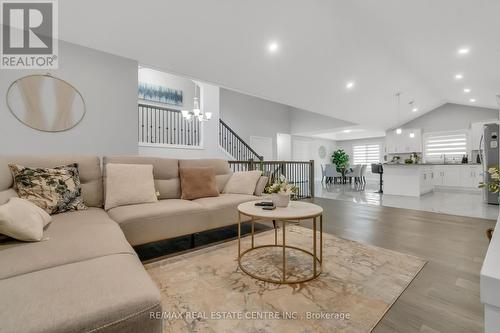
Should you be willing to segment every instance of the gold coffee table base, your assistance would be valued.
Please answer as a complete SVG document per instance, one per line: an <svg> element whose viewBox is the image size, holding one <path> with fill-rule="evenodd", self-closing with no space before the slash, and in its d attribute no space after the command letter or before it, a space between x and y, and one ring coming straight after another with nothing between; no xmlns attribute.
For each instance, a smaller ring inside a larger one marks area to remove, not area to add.
<svg viewBox="0 0 500 333"><path fill-rule="evenodd" d="M255 246L254 248L250 248L241 253L238 259L239 268L245 273L255 279L262 281L271 283L284 284L291 284L307 282L312 280L318 277L322 273L321 266L321 262L318 257L316 260L320 267L316 272L317 273L312 275L312 276L300 279L286 280L281 280L262 277L252 273L245 269L241 263L241 259L248 253L261 248L273 247L282 248L282 245L274 245L265 245ZM286 249L293 249L301 251L305 253L314 258L313 253L298 247L288 245L284 245Z"/></svg>
<svg viewBox="0 0 500 333"><path fill-rule="evenodd" d="M271 283L284 284L293 284L307 282L312 280L320 276L322 269L322 211L316 214L304 216L297 216L292 219L289 218L283 219L278 216L260 216L242 211L239 206L238 223L238 265L241 270L248 275L258 280ZM282 275L281 279L269 278L257 275L245 269L241 262L243 257L247 254L255 250L263 248L278 248L282 249ZM295 223L309 219L313 221L313 229L311 230L313 234L312 251L286 244L286 223ZM291 249L300 251L311 257L312 274L303 278L292 279L286 274L287 270L286 250ZM274 244L268 244L256 246L254 240L255 222L261 220L272 220L275 225L275 240ZM249 216L251 219L251 247L241 252L241 215ZM282 230L282 243L278 245L278 235L277 222L281 222ZM318 231L319 231L319 251L317 251L317 245ZM319 217L319 230L317 228L317 220Z"/></svg>

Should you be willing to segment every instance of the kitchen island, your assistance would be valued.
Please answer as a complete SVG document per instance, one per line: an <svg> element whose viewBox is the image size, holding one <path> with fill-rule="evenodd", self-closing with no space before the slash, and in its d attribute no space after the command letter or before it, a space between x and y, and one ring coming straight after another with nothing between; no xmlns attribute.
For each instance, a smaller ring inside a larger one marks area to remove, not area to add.
<svg viewBox="0 0 500 333"><path fill-rule="evenodd" d="M439 187L473 191L480 191L477 187L482 180L482 166L478 164L394 164L386 163L384 167L383 183L384 187L384 194L394 195L411 196L417 197L430 192Z"/></svg>

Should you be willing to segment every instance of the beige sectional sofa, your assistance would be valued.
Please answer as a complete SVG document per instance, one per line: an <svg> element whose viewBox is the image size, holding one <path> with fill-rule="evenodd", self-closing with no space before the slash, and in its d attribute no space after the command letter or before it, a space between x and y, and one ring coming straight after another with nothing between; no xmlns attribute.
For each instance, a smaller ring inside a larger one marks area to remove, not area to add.
<svg viewBox="0 0 500 333"><path fill-rule="evenodd" d="M7 202L10 197L16 196L8 163L34 167L52 167L78 162L84 202L90 209L54 215L44 234L49 239L39 242L27 243L3 239L0 245L0 332L162 332L162 320L150 319L150 312L161 311L160 295L159 291L146 272L131 245L138 245L234 224L237 217L236 207L239 203L257 199L254 195L222 194L218 197L205 198L189 201L180 199L179 167L200 166L214 166L219 190L223 189L232 172L226 160L182 160L127 156L104 157L101 164L115 163L153 164L155 185L160 194L160 201L153 203L116 207L107 212L103 210L104 185L100 158L93 156L52 156L48 157L4 156L0 158L0 204Z"/></svg>

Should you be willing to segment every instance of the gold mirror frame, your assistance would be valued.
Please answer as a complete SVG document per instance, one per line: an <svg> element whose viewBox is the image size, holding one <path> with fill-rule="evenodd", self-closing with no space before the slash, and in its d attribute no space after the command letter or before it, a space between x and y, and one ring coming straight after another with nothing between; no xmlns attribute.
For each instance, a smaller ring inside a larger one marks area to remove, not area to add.
<svg viewBox="0 0 500 333"><path fill-rule="evenodd" d="M78 89L68 82L64 80L47 73L48 74L33 74L24 76L18 79L11 83L7 90L6 97L6 102L9 109L11 113L18 121L27 126L33 129L44 132L49 132L53 133L62 132L70 130L78 125L82 121L86 114L86 105L85 100L82 95ZM14 108L11 100L13 96L12 95L13 88L17 85L23 80L31 77L44 77L52 79L61 82L74 91L75 95L81 99L82 110L81 115L79 119L74 121L71 125L62 129L56 129L40 128L34 125L29 122L22 119L20 117Z"/></svg>

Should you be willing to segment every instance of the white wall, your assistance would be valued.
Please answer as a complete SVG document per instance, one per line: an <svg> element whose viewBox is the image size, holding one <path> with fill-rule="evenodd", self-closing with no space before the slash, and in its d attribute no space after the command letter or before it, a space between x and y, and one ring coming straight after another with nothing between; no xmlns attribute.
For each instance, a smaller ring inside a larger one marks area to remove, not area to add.
<svg viewBox="0 0 500 333"><path fill-rule="evenodd" d="M221 106L220 112L222 120L227 124L245 141L250 144L250 136L268 137L272 139L273 145L273 159L277 159L277 133L290 133L290 128L289 107L285 105L221 88L220 98Z"/></svg>
<svg viewBox="0 0 500 333"><path fill-rule="evenodd" d="M299 109L240 93L225 89L221 89L221 118L241 137L248 142L251 136L270 137L273 141L273 159L278 159L277 148L277 138L279 133L288 134L296 134L300 135L307 132L314 132L352 125L352 123L346 122L338 119Z"/></svg>
<svg viewBox="0 0 500 333"><path fill-rule="evenodd" d="M497 109L493 109L448 103L441 106L405 124L400 127L405 128L420 128L424 132L448 131L466 129L470 128L471 123L478 122L485 120L499 119L499 112Z"/></svg>
<svg viewBox="0 0 500 333"><path fill-rule="evenodd" d="M292 158L292 138L290 134L281 133L277 133L277 159L285 161L293 159Z"/></svg>
<svg viewBox="0 0 500 333"><path fill-rule="evenodd" d="M113 55L66 42L60 40L59 49L59 69L49 71L52 75L68 82L79 90L86 102L86 114L80 123L75 127L67 131L55 133L37 131L19 122L8 110L5 99L8 87L15 80L30 74L44 74L48 71L18 70L0 70L0 95L2 108L0 114L0 154L85 154L94 155L117 154L137 154L137 61Z"/></svg>
<svg viewBox="0 0 500 333"><path fill-rule="evenodd" d="M219 87L207 84L197 82L198 86L200 86L200 100L202 109L206 112L212 112L212 119L202 124L202 148L189 148L147 147L139 146L139 154L146 156L153 156L184 159L197 158L228 158L228 157L219 146L218 138L219 114L219 91L220 91Z"/></svg>
<svg viewBox="0 0 500 333"><path fill-rule="evenodd" d="M297 160L314 160L315 170L314 169L315 180L321 180L321 164L331 163L331 156L333 152L337 147L337 145L335 141L324 139L306 137L298 136L292 136L292 159ZM319 154L319 150L320 146L325 146L326 150L326 155L324 158L320 158ZM299 147L307 147L307 153L304 153L303 149L299 152L297 151Z"/></svg>
<svg viewBox="0 0 500 333"><path fill-rule="evenodd" d="M314 134L331 130L342 127L351 126L355 124L335 118L295 108L291 108L290 113L290 130L291 134L298 135L305 135Z"/></svg>

